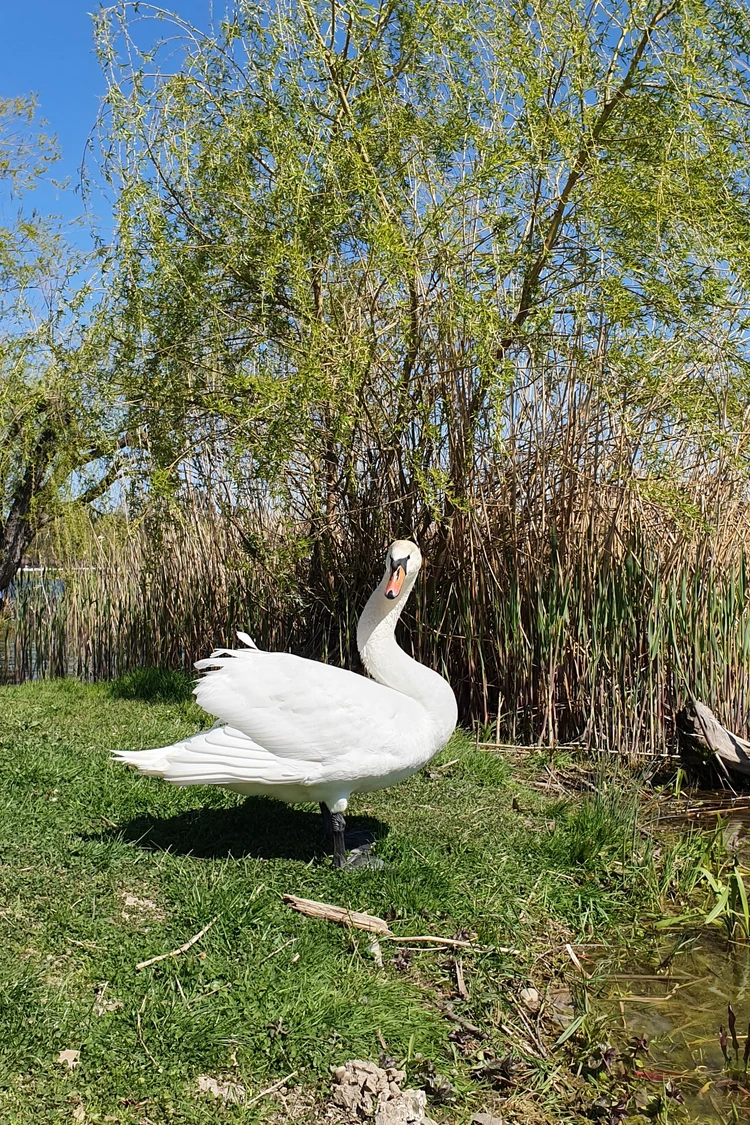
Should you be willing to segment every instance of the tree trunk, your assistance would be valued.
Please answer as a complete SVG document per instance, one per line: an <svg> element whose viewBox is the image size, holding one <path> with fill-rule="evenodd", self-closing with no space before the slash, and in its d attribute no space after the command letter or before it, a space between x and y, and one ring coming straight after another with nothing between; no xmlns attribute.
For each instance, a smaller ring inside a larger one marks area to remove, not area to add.
<svg viewBox="0 0 750 1125"><path fill-rule="evenodd" d="M0 601L2 601L20 566L24 554L33 540L39 525L31 519L33 500L42 486L54 449L55 433L49 428L41 435L32 458L27 465L23 476L16 488L5 524L0 527Z"/></svg>

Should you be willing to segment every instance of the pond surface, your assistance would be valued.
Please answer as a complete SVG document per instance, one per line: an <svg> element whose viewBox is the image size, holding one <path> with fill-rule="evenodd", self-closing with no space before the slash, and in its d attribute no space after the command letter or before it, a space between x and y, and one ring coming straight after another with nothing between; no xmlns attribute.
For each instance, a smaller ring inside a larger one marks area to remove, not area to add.
<svg viewBox="0 0 750 1125"><path fill-rule="evenodd" d="M609 976L599 1002L620 1029L622 1043L638 1039L648 1039L648 1054L640 1053L637 1075L656 1083L672 1082L683 1098L692 1121L718 1124L734 1120L750 1121L750 1080L744 1073L743 1056L750 1019L750 946L703 935L674 938L664 954L652 964L630 965ZM727 1066L719 1041L719 1026L726 1028L729 1003L736 1013L739 1054L732 1049L731 1036L726 1047L732 1067Z"/></svg>
<svg viewBox="0 0 750 1125"><path fill-rule="evenodd" d="M648 1053L639 1052L637 1074L653 1083L672 1083L683 1099L691 1121L711 1125L750 1120L750 1068L746 1071L743 1057L750 1028L750 943L729 941L718 928L666 933L658 954L630 959L618 958L617 970L608 974L598 1000L599 1007L614 1020L621 1045L641 1039L648 1040ZM659 819L666 826L712 828L720 826L728 851L735 854L743 867L750 867L750 795L727 792L694 793ZM735 1013L738 1051L734 1051L730 1034L726 1046L729 1062L725 1059L720 1042L720 1027L728 1028L728 1004Z"/></svg>

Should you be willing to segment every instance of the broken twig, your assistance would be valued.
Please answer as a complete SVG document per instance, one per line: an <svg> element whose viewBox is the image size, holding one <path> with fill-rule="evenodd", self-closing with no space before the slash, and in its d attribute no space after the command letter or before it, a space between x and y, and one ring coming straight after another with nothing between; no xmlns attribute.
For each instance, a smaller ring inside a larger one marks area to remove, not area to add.
<svg viewBox="0 0 750 1125"><path fill-rule="evenodd" d="M454 960L454 966L458 992L462 999L468 1001L470 997L465 981L461 959Z"/></svg>
<svg viewBox="0 0 750 1125"><path fill-rule="evenodd" d="M456 1013L453 1009L452 1005L447 1002L438 1001L434 1001L437 1008L446 1015L447 1018L478 1038L487 1038L487 1033L477 1026Z"/></svg>
<svg viewBox="0 0 750 1125"><path fill-rule="evenodd" d="M585 979L590 979L590 974L586 971L569 943L566 943L564 947L572 963L579 971Z"/></svg>
<svg viewBox="0 0 750 1125"><path fill-rule="evenodd" d="M135 967L137 971L169 958L177 956L187 951L204 936L217 920L219 916L215 916L206 926L182 945L176 949L138 963Z"/></svg>
<svg viewBox="0 0 750 1125"><path fill-rule="evenodd" d="M270 1086L260 1092L245 1103L246 1106L250 1106L264 1097L269 1095L275 1092L296 1076L298 1072L294 1071L282 1079Z"/></svg>

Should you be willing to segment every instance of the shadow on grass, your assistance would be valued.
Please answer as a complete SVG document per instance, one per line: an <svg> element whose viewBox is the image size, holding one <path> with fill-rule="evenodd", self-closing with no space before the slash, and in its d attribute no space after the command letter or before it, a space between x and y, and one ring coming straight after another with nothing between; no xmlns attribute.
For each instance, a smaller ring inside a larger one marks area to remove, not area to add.
<svg viewBox="0 0 750 1125"><path fill-rule="evenodd" d="M192 693L196 680L196 676L191 676L183 671L150 667L131 670L111 681L106 686L109 693L114 699L126 699L166 703L192 700Z"/></svg>
<svg viewBox="0 0 750 1125"><path fill-rule="evenodd" d="M292 807L268 798L248 797L242 805L234 808L200 808L165 818L150 816L137 817L103 834L104 838L118 837L149 851L163 851L200 858L241 857L300 860L305 862L327 853L328 847L323 838L322 819L319 813ZM347 845L350 849L386 835L389 826L370 816L353 816L347 819Z"/></svg>

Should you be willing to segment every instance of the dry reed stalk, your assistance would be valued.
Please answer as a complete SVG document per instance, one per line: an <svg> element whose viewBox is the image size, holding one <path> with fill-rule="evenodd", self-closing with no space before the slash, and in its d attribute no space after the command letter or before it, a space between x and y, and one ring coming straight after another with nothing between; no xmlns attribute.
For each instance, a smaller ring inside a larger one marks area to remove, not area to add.
<svg viewBox="0 0 750 1125"><path fill-rule="evenodd" d="M92 523L71 547L48 540L47 551L61 563L43 578L21 583L4 613L3 639L11 678L72 673L87 679L109 678L144 665L186 669L214 645L232 645L237 627L253 635L261 647L287 649L356 668L356 618L378 572L386 540L417 527L428 566L404 618L403 643L417 658L447 672L459 699L462 719L492 724L493 739L530 744L571 742L636 758L672 749L672 716L688 688L720 710L730 725L744 731L750 684L750 613L746 557L750 509L730 477L698 459L682 481L685 506L703 513L705 523L690 521L649 495L625 469L627 457L615 420L573 371L537 374L529 368L529 387L512 387L513 409L500 453L475 440L463 482L464 502L438 521L417 493L404 451L380 439L357 465L356 476L331 481L334 522L318 524L312 551L306 545L316 516L302 504L282 519L274 509L221 511L198 492L188 492L179 519L130 526L119 516ZM374 441L388 398L373 411L372 432L360 434L359 442ZM301 498L308 468L295 469ZM445 394L457 390L446 372ZM543 407L539 381L548 383Z"/></svg>

